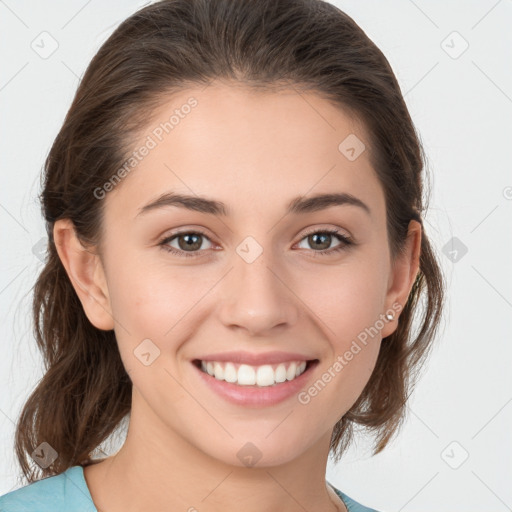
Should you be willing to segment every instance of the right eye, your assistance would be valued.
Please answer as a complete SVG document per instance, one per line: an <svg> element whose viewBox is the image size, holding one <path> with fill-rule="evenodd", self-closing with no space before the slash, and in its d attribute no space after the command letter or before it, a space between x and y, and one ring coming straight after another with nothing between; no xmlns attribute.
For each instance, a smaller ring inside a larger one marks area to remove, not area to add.
<svg viewBox="0 0 512 512"><path fill-rule="evenodd" d="M201 238L209 239L205 234L199 231L181 231L166 237L157 244L163 249L178 256L189 257L194 257L198 255L194 253L203 252L199 250L202 244ZM178 241L179 248L171 247L168 243Z"/></svg>

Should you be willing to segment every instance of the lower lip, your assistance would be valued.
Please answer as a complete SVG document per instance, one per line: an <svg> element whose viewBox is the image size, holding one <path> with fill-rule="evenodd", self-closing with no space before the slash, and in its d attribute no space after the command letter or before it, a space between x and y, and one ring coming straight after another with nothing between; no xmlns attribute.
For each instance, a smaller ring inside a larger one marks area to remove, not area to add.
<svg viewBox="0 0 512 512"><path fill-rule="evenodd" d="M264 387L239 385L219 380L198 368L193 362L192 365L199 374L200 378L214 391L229 402L237 405L261 407L273 405L281 402L298 393L304 386L318 363L318 359L313 362L309 363L307 369L299 376L290 381L286 381L273 386Z"/></svg>

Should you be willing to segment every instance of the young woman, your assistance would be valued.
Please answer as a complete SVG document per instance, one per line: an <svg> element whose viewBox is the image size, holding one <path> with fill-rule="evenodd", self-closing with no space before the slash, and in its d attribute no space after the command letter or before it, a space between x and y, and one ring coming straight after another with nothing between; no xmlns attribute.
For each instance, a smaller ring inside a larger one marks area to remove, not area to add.
<svg viewBox="0 0 512 512"><path fill-rule="evenodd" d="M443 279L423 225L423 152L397 82L386 58L353 20L331 4L317 0L163 0L141 9L121 24L92 59L48 157L41 199L48 232L48 257L34 290L35 335L48 369L23 408L17 429L16 450L27 485L0 498L0 510L105 511L367 511L371 510L325 480L328 455L337 461L352 440L354 426L363 426L376 436L374 453L381 452L400 426L415 372L425 360L439 324L443 301ZM130 422L125 441L118 452L100 460L92 455L127 416Z"/></svg>

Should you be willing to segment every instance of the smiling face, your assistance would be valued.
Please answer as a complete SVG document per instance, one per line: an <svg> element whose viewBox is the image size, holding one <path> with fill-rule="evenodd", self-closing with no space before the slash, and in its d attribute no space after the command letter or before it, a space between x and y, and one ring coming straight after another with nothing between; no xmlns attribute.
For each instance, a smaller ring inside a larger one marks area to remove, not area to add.
<svg viewBox="0 0 512 512"><path fill-rule="evenodd" d="M354 160L338 147L352 133L365 143L367 135L339 109L315 94L298 94L293 90L261 94L244 88L215 84L205 88L187 89L163 103L133 149L142 147L151 138L154 142L120 184L106 195L102 261L89 284L83 274L82 288L75 286L91 323L102 329L114 328L122 359L134 386L131 423L155 446L164 446L174 435L211 457L233 465L242 465L236 453L250 441L262 454L258 466L282 464L327 441L335 424L359 397L375 366L382 339L396 329L396 321L382 321L383 315L396 304L404 304L416 272L409 259L393 268L389 250L384 193L364 151ZM303 375L302 393L330 373L317 393L307 393L311 400L299 400L299 389L277 403L266 405L239 405L216 393L193 362L199 357L238 350L254 354L277 351L294 352L319 363ZM172 129L161 130L176 108L181 110ZM344 356L356 339L360 348L349 360ZM361 333L370 328L380 331L361 343ZM344 357L341 371L332 368L339 356ZM309 199L328 193L328 200L314 202ZM198 102L193 108L182 108L192 97ZM191 196L196 201L176 200L176 195ZM145 207L165 196L158 206Z"/></svg>

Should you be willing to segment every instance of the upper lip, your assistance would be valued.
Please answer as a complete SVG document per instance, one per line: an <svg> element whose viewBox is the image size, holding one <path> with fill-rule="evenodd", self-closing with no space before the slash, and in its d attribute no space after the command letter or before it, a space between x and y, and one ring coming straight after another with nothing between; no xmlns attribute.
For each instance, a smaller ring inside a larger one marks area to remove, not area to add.
<svg viewBox="0 0 512 512"><path fill-rule="evenodd" d="M275 364L292 361L307 361L315 359L304 355L303 354L279 351L260 353L253 353L242 351L232 351L228 352L204 355L196 358L197 360L208 361L231 362L241 364L247 364L252 366L256 366L266 364Z"/></svg>

